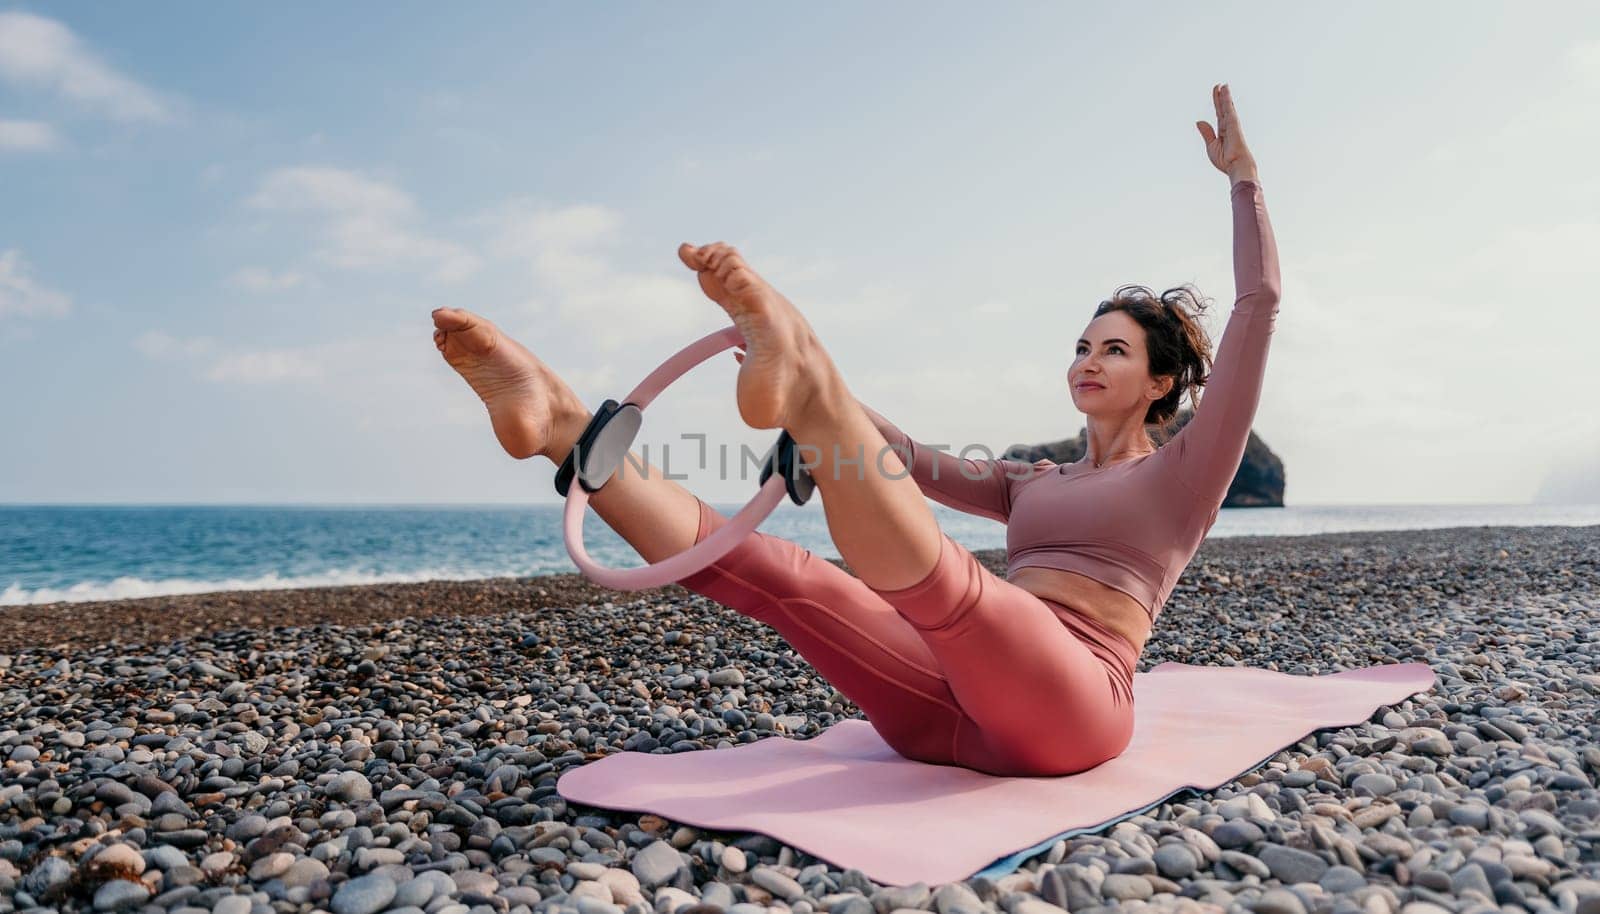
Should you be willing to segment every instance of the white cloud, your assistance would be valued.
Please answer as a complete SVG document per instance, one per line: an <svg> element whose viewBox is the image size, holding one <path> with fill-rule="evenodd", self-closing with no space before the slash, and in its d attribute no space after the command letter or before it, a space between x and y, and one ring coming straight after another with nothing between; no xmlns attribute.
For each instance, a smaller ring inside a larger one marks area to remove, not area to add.
<svg viewBox="0 0 1600 914"><path fill-rule="evenodd" d="M239 381L247 383L271 383L289 380L313 380L323 376L323 368L308 348L289 348L284 349L234 353L215 360L205 374L208 379L218 381Z"/></svg>
<svg viewBox="0 0 1600 914"><path fill-rule="evenodd" d="M1535 503L1552 504L1600 504L1600 447L1592 447L1587 453L1558 461L1541 482L1532 499Z"/></svg>
<svg viewBox="0 0 1600 914"><path fill-rule="evenodd" d="M313 282L312 277L304 273L293 271L275 273L267 269L255 267L247 267L237 271L228 278L229 283L238 288L257 293L263 293L283 291L307 285Z"/></svg>
<svg viewBox="0 0 1600 914"><path fill-rule="evenodd" d="M467 109L467 98L460 93L439 89L434 89L423 92L417 100L420 108L431 113L446 114L455 114Z"/></svg>
<svg viewBox="0 0 1600 914"><path fill-rule="evenodd" d="M40 151L52 149L59 145L59 138L54 129L47 123L36 121L8 120L0 120L0 151Z"/></svg>
<svg viewBox="0 0 1600 914"><path fill-rule="evenodd" d="M0 79L17 86L43 88L75 102L101 111L114 119L125 121L165 121L173 118L172 105L153 91L118 73L85 47L67 27L54 20L26 13L13 11L0 13Z"/></svg>
<svg viewBox="0 0 1600 914"><path fill-rule="evenodd" d="M134 340L134 347L152 360L199 362L198 375L209 380L225 382L232 381L255 384L268 384L286 381L315 380L324 377L324 366L330 358L337 358L338 344L319 343L305 346L255 349L229 347L210 337L176 337L163 331L153 330L144 333Z"/></svg>
<svg viewBox="0 0 1600 914"><path fill-rule="evenodd" d="M149 358L160 360L166 360L185 357L197 357L206 355L216 349L215 341L202 337L183 339L174 337L162 331L147 331L134 340L133 346Z"/></svg>
<svg viewBox="0 0 1600 914"><path fill-rule="evenodd" d="M268 211L308 213L322 219L320 232L324 247L316 253L320 260L337 267L358 269L400 266L418 267L439 281L462 280L477 271L481 260L469 250L453 242L429 236L415 225L421 220L415 202L407 193L391 184L352 171L329 167L303 166L276 170L266 177L257 193L250 198L249 205Z"/></svg>
<svg viewBox="0 0 1600 914"><path fill-rule="evenodd" d="M1592 210L1587 204L1600 190L1600 184L1589 162L1600 135L1600 122L1590 115L1600 98L1600 39L1584 41L1567 48L1560 68L1540 68L1534 72L1552 77L1548 82L1528 83L1510 105L1486 107L1482 117L1471 120L1461 131L1443 134L1439 142L1421 157L1431 165L1451 166L1451 170L1435 173L1447 178L1449 191L1471 193L1476 209L1487 212L1499 206L1523 204L1530 184L1560 187L1560 198L1549 198L1549 207L1562 206L1579 213Z"/></svg>
<svg viewBox="0 0 1600 914"><path fill-rule="evenodd" d="M651 259L651 271L632 271L614 262L608 251L622 242L624 218L616 211L590 203L552 208L521 199L502 206L480 220L491 228L490 254L525 262L545 291L554 313L574 324L603 351L613 351L644 340L690 338L725 323L727 319L701 289L693 273L679 261L675 249ZM734 239L729 241L745 255L754 269L792 299L815 329L827 339L841 341L875 326L888 330L911 311L913 294L899 284L877 280L851 293L807 284L837 275L838 265L830 260L788 256Z"/></svg>
<svg viewBox="0 0 1600 914"><path fill-rule="evenodd" d="M864 355L880 352L883 341L904 330L917 297L910 288L896 281L874 279L848 292L837 291L837 287L820 288L799 286L783 293L794 303L831 351L837 354L857 352Z"/></svg>
<svg viewBox="0 0 1600 914"><path fill-rule="evenodd" d="M659 336L683 337L705 324L706 309L716 309L699 288L690 271L678 263L683 275L675 277L665 270L655 273L629 272L615 265L600 249L616 243L623 221L620 214L597 205L578 205L551 209L519 200L501 207L483 219L493 230L489 250L496 255L526 262L544 288L558 315L583 328L587 339L603 350L615 350L630 343Z"/></svg>
<svg viewBox="0 0 1600 914"><path fill-rule="evenodd" d="M1600 220L1533 226L1508 226L1492 237L1486 238L1475 255L1463 258L1463 267L1487 280L1501 279L1514 286L1531 289L1563 280L1593 279L1597 274L1593 264L1594 253L1600 250Z"/></svg>
<svg viewBox="0 0 1600 914"><path fill-rule="evenodd" d="M1567 68L1576 82L1591 89L1600 90L1600 39L1588 39L1569 48L1566 57Z"/></svg>
<svg viewBox="0 0 1600 914"><path fill-rule="evenodd" d="M230 388L240 386L291 388L315 398L316 409L331 412L341 403L363 428L435 430L442 426L465 428L487 436L490 430L483 404L443 361L432 342L431 331L424 327L396 328L359 338L274 347L235 346L206 336L178 337L159 330L146 331L133 345L151 359L187 365L196 378ZM609 381L609 370L599 374Z"/></svg>
<svg viewBox="0 0 1600 914"><path fill-rule="evenodd" d="M31 276L31 267L18 249L0 250L0 316L12 314L26 316L58 317L66 315L71 310L72 300L65 294L42 285Z"/></svg>
<svg viewBox="0 0 1600 914"><path fill-rule="evenodd" d="M789 282L810 281L835 277L839 264L826 258L802 257L794 257L781 254L763 252L761 256L760 273L780 287Z"/></svg>
<svg viewBox="0 0 1600 914"><path fill-rule="evenodd" d="M623 221L620 214L599 205L581 204L555 209L539 207L525 200L506 204L486 219L497 230L489 249L501 256L528 258L537 256L550 248L571 249L607 244L615 240Z"/></svg>

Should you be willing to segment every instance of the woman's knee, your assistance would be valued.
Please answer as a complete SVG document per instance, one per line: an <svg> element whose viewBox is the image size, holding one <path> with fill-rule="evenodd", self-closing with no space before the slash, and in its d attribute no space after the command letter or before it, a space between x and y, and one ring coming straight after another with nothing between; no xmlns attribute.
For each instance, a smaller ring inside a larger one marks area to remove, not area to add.
<svg viewBox="0 0 1600 914"><path fill-rule="evenodd" d="M959 624L982 596L984 591L983 570L973 555L946 535L941 533L941 551L937 563L924 579L911 587L895 590L873 589L878 595L897 610L902 617L919 630L926 632L947 630Z"/></svg>
<svg viewBox="0 0 1600 914"><path fill-rule="evenodd" d="M704 569L677 581L685 588L748 614L773 606L781 601L804 598L826 603L839 601L851 587L865 587L846 572L791 541L754 531L726 554ZM701 542L728 520L702 502L702 519L696 542Z"/></svg>
<svg viewBox="0 0 1600 914"><path fill-rule="evenodd" d="M903 716L882 720L869 718L874 728L887 745L903 758L928 764L951 765L962 765L958 743L964 729L970 732L972 725L970 721L959 721L956 713L944 716L918 718Z"/></svg>
<svg viewBox="0 0 1600 914"><path fill-rule="evenodd" d="M1094 721L1051 729L1037 726L1021 732L1002 731L993 727L979 731L981 750L972 754L980 757L985 765L1013 776L1062 776L1092 769L1122 754L1130 743L1133 729L1133 716L1130 708L1126 713L1096 714Z"/></svg>

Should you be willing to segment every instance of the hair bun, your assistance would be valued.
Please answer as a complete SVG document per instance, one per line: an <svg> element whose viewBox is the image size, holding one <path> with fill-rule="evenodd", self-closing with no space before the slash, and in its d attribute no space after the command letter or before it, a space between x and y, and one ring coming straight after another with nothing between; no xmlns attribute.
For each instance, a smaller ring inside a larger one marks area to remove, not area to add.
<svg viewBox="0 0 1600 914"><path fill-rule="evenodd" d="M1165 290L1159 297L1161 302L1174 312L1186 312L1192 315L1204 313L1209 302L1198 289L1191 284L1185 284Z"/></svg>
<svg viewBox="0 0 1600 914"><path fill-rule="evenodd" d="M1170 288L1158 294L1145 285L1125 284L1117 288L1109 299L1100 302L1094 313L1098 317L1111 311L1123 311L1141 325L1146 335L1145 347L1151 375L1155 377L1173 377L1174 383L1168 394L1147 409L1145 424L1165 426L1176 416L1181 399L1187 395L1192 405L1198 406L1198 391L1208 382L1211 365L1211 344L1198 318L1210 302L1191 283Z"/></svg>

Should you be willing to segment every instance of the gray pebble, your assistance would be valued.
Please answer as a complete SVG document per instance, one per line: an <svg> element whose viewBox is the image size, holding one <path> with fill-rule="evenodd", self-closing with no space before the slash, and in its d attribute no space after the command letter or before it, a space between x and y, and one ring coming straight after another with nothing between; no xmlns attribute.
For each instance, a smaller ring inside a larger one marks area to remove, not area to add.
<svg viewBox="0 0 1600 914"><path fill-rule="evenodd" d="M1263 839L1264 833L1258 826L1251 822L1241 819L1235 819L1221 824L1209 835L1219 847L1236 849L1245 848Z"/></svg>
<svg viewBox="0 0 1600 914"><path fill-rule="evenodd" d="M326 787L326 792L329 797L348 803L357 803L372 799L372 786L366 776L357 771L349 771L338 774Z"/></svg>
<svg viewBox="0 0 1600 914"><path fill-rule="evenodd" d="M649 889L671 881L684 864L679 851L666 841L657 840L638 851L631 863L631 869L643 888Z"/></svg>
<svg viewBox="0 0 1600 914"><path fill-rule="evenodd" d="M1321 857L1311 852L1285 846L1268 844L1262 848L1256 856L1269 868L1273 876L1286 884L1306 882L1316 882L1327 870L1330 864Z"/></svg>
<svg viewBox="0 0 1600 914"><path fill-rule="evenodd" d="M1272 888L1264 892L1251 909L1259 914L1306 914L1305 906L1299 897L1293 892L1283 888Z"/></svg>
<svg viewBox="0 0 1600 914"><path fill-rule="evenodd" d="M374 914L388 905L396 895L396 884L392 881L379 875L367 875L350 880L340 885L331 902L331 907L335 914Z"/></svg>
<svg viewBox="0 0 1600 914"><path fill-rule="evenodd" d="M96 911L121 911L142 905L151 895L145 884L123 879L111 879L100 886L93 894L93 906Z"/></svg>
<svg viewBox="0 0 1600 914"><path fill-rule="evenodd" d="M1198 866L1197 853L1185 844L1177 842L1168 842L1157 848L1152 857L1155 866L1162 876L1171 879L1180 879L1191 875Z"/></svg>
<svg viewBox="0 0 1600 914"><path fill-rule="evenodd" d="M1184 575L1140 666L1166 661L1263 667L1304 675L1422 659L1435 668L1436 686L1354 723L1310 732L1222 788L1178 794L1114 827L1065 838L1013 876L962 879L942 886L886 886L763 835L725 836L679 823L660 835L643 832L640 811L579 809L553 790L558 775L600 754L728 749L779 731L810 737L855 714L844 697L773 632L698 596L677 595L532 611L523 597L545 580L384 585L384 599L420 606L480 603L495 613L197 635L181 643L5 653L0 699L18 711L0 722L0 754L20 776L0 786L0 913L86 904L89 896L55 897L79 859L55 857L83 838L126 844L163 877L161 897L113 902L140 912L258 914L348 908L361 878L387 881L393 914L660 914L687 903L744 914L890 914L906 910L959 914L1116 914L1128 899L1162 906L1183 897L1219 914L1503 914L1600 914L1588 864L1600 840L1600 800L1592 796L1600 764L1600 575L1596 527L1469 528L1274 538L1272 546L1211 539ZM616 899L568 897L574 882L604 877ZM311 590L295 596L229 595L229 600L317 600ZM1399 885L1392 861L1405 861L1410 883Z"/></svg>
<svg viewBox="0 0 1600 914"><path fill-rule="evenodd" d="M1252 855L1241 851L1231 850L1223 850L1220 856L1221 862L1242 875L1253 875L1260 879L1269 878L1272 874L1270 869L1265 862Z"/></svg>
<svg viewBox="0 0 1600 914"><path fill-rule="evenodd" d="M1123 874L1108 874L1101 884L1101 892L1103 896L1121 901L1141 900L1150 898L1154 891L1149 881L1142 876Z"/></svg>
<svg viewBox="0 0 1600 914"><path fill-rule="evenodd" d="M1357 777L1351 784L1352 789L1359 792L1365 792L1371 795L1379 797L1387 796L1395 791L1398 786L1396 780L1390 775L1378 773L1369 773Z"/></svg>
<svg viewBox="0 0 1600 914"><path fill-rule="evenodd" d="M1335 865L1328 868L1326 872L1317 880L1319 885L1326 891L1332 894L1345 894L1354 892L1367 884L1366 877L1359 871L1344 865Z"/></svg>

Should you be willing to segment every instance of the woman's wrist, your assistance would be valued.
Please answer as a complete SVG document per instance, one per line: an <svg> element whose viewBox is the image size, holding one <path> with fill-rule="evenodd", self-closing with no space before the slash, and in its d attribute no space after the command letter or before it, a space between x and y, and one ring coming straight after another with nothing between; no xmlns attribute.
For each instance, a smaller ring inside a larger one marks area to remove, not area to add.
<svg viewBox="0 0 1600 914"><path fill-rule="evenodd" d="M1235 184L1241 181L1250 181L1259 184L1259 181L1256 169L1251 168L1247 169L1240 169L1228 172L1228 176L1230 180L1230 185Z"/></svg>

